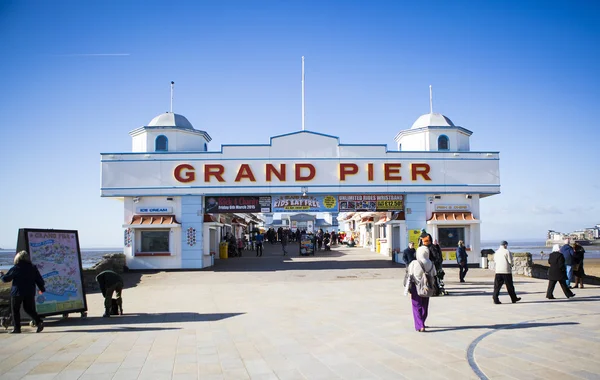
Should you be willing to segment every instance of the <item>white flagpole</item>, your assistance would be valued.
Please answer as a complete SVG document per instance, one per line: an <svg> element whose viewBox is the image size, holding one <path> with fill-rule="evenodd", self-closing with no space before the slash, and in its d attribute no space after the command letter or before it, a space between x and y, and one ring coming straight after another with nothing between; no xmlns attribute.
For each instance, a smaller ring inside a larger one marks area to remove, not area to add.
<svg viewBox="0 0 600 380"><path fill-rule="evenodd" d="M302 56L302 76L301 80L302 88L302 130L305 130L305 81L304 60L304 56Z"/></svg>
<svg viewBox="0 0 600 380"><path fill-rule="evenodd" d="M432 92L432 87L433 86L429 85L430 95L430 113L433 113L433 109Z"/></svg>
<svg viewBox="0 0 600 380"><path fill-rule="evenodd" d="M174 87L174 81L171 81L171 91L170 108L170 112L173 113L173 105Z"/></svg>

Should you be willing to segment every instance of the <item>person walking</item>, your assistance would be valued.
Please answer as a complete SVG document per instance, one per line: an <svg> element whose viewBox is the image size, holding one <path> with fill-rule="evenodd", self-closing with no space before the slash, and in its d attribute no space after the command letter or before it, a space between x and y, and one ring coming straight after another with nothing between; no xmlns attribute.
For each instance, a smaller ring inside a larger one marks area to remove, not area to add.
<svg viewBox="0 0 600 380"><path fill-rule="evenodd" d="M552 252L549 256L548 263L550 266L548 272L548 278L549 280L546 295L546 299L555 299L553 292L558 281L566 297L569 298L574 297L575 295L566 284L566 268L564 256L560 252L560 246L556 244L552 247Z"/></svg>
<svg viewBox="0 0 600 380"><path fill-rule="evenodd" d="M259 232L258 232L255 239L256 243L256 255L257 257L262 256L263 252L263 248L264 236Z"/></svg>
<svg viewBox="0 0 600 380"><path fill-rule="evenodd" d="M14 329L10 332L16 334L21 332L21 328L20 309L22 304L24 310L30 316L37 326L36 332L39 333L44 329L44 324L41 318L36 311L35 300L35 290L37 285L40 294L46 292L45 283L37 267L31 263L30 257L27 251L20 251L15 256L13 261L14 266L10 268L6 274L0 271L0 278L4 283L12 281L10 294L11 298L11 310Z"/></svg>
<svg viewBox="0 0 600 380"><path fill-rule="evenodd" d="M573 248L569 244L569 239L567 239L564 245L560 249L560 253L564 256L565 260L566 269L567 275L566 283L570 288L570 284L573 279L573 258L574 252Z"/></svg>
<svg viewBox="0 0 600 380"><path fill-rule="evenodd" d="M575 278L575 284L574 288L578 288L579 284L582 289L584 288L583 279L585 275L583 264L584 264L584 258L585 250L580 244L576 243L574 245L574 257L573 274Z"/></svg>
<svg viewBox="0 0 600 380"><path fill-rule="evenodd" d="M423 287L433 287L433 283L427 284L422 284L423 278L429 278L432 283L436 274L436 270L434 265L429 258L429 249L425 246L421 246L416 251L416 259L409 264L405 278L405 286L404 295L411 294L411 299L413 315L415 330L421 332L425 332L425 323L428 316L429 297L424 295L419 295L417 289L423 289Z"/></svg>
<svg viewBox="0 0 600 380"><path fill-rule="evenodd" d="M405 264L406 269L412 261L416 259L416 251L414 247L414 243L413 242L409 242L408 248L403 251L403 260Z"/></svg>
<svg viewBox="0 0 600 380"><path fill-rule="evenodd" d="M493 300L495 304L501 304L499 297L499 293L502 286L506 284L507 291L513 304L521 300L521 298L516 296L513 281L512 272L513 260L512 253L507 248L508 244L507 241L502 241L500 246L494 255L495 267L495 276L493 296Z"/></svg>
<svg viewBox="0 0 600 380"><path fill-rule="evenodd" d="M464 241L460 240L456 251L456 256L457 262L459 266L459 279L462 284L466 281L464 279L468 271L468 267L467 262L468 255L464 243Z"/></svg>
<svg viewBox="0 0 600 380"><path fill-rule="evenodd" d="M284 257L287 253L286 247L288 244L289 239L288 236L288 232L287 230L283 230L280 238L283 252Z"/></svg>
<svg viewBox="0 0 600 380"><path fill-rule="evenodd" d="M96 275L96 280L100 286L101 292L104 298L104 304L105 310L103 317L110 318L112 306L112 297L113 293L116 293L116 298L120 316L123 315L122 301L123 279L119 274L111 270L105 270Z"/></svg>

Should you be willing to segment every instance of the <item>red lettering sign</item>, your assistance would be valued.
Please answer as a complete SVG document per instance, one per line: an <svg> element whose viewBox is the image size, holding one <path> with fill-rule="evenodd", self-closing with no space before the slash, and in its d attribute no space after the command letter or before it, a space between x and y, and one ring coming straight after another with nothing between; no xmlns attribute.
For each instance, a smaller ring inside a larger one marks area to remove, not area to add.
<svg viewBox="0 0 600 380"><path fill-rule="evenodd" d="M311 164L295 164L295 180L298 181L309 181L315 178L316 172L315 167ZM305 176L302 176L302 169L307 169L309 170L309 174Z"/></svg>
<svg viewBox="0 0 600 380"><path fill-rule="evenodd" d="M174 176L177 181L185 183L191 182L195 180L195 176L194 167L188 164L180 164L175 168L174 172Z"/></svg>
<svg viewBox="0 0 600 380"><path fill-rule="evenodd" d="M416 181L418 175L422 176L424 180L431 181L431 179L428 174L429 174L430 170L430 165L428 164L422 163L419 163L415 164L411 164L411 171L412 181Z"/></svg>
<svg viewBox="0 0 600 380"><path fill-rule="evenodd" d="M385 163L384 166L384 177L385 181L402 181L402 177L398 174L400 174L401 163ZM398 176L393 176L396 174Z"/></svg>
<svg viewBox="0 0 600 380"><path fill-rule="evenodd" d="M272 175L274 175L280 181L286 181L286 164L280 164L280 168L278 172L275 168L274 165L270 164L266 164L266 181L271 183L272 179Z"/></svg>
<svg viewBox="0 0 600 380"><path fill-rule="evenodd" d="M225 182L223 176L225 169L223 165L219 164L205 164L204 167L204 182L210 182L210 178L213 176L220 182Z"/></svg>
<svg viewBox="0 0 600 380"><path fill-rule="evenodd" d="M242 178L246 178L253 182L257 181L256 180L252 171L249 165L247 164L242 164L239 169L237 175L235 179L235 182L240 182Z"/></svg>
<svg viewBox="0 0 600 380"><path fill-rule="evenodd" d="M359 170L358 165L357 165L353 163L340 163L339 165L340 177L340 181L345 181L347 175L353 175L357 174Z"/></svg>

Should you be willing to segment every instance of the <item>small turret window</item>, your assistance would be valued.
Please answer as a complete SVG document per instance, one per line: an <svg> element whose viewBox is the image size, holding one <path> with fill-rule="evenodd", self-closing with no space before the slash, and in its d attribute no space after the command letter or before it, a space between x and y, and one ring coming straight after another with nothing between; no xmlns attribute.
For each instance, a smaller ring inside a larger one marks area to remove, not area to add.
<svg viewBox="0 0 600 380"><path fill-rule="evenodd" d="M155 151L159 152L160 151L168 151L168 140L166 136L162 135L161 135L157 137L155 141Z"/></svg>
<svg viewBox="0 0 600 380"><path fill-rule="evenodd" d="M204 151L207 151L207 143L204 143Z"/></svg>
<svg viewBox="0 0 600 380"><path fill-rule="evenodd" d="M438 139L438 150L449 150L449 138L445 135L440 135Z"/></svg>

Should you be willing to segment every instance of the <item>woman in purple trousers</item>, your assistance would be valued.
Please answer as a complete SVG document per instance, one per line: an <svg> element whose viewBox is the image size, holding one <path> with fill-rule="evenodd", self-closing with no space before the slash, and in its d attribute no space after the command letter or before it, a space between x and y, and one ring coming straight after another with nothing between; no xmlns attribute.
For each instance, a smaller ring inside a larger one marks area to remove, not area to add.
<svg viewBox="0 0 600 380"><path fill-rule="evenodd" d="M416 255L416 259L409 264L405 278L405 288L404 295L411 294L411 299L415 330L421 332L425 332L425 322L428 315L429 297L425 296L419 296L417 290L422 280L423 274L425 272L434 278L436 274L435 266L429 258L429 249L424 245L417 249Z"/></svg>

